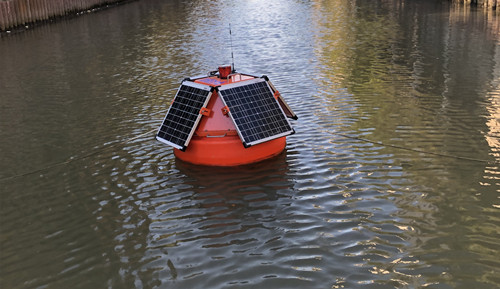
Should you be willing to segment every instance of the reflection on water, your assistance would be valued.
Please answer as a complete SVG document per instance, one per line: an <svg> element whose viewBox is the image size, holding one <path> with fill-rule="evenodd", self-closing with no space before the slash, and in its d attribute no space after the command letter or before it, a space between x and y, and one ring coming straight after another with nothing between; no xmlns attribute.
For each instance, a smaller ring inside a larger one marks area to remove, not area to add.
<svg viewBox="0 0 500 289"><path fill-rule="evenodd" d="M239 287L284 288L493 288L500 286L498 255L499 166L500 56L499 28L496 16L432 1L242 1L224 2L143 0L0 39L0 158L0 207L0 287L11 288L228 288ZM269 75L299 117L284 153L266 162L235 168L205 168L177 161L170 148L155 141L153 136L181 80L230 62L229 22L232 28L236 69Z"/></svg>

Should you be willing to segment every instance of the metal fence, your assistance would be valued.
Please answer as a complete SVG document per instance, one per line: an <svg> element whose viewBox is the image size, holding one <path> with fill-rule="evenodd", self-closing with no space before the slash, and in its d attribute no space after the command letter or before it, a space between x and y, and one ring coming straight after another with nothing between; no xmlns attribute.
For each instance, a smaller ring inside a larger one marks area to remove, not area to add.
<svg viewBox="0 0 500 289"><path fill-rule="evenodd" d="M40 21L44 21L53 18L91 9L91 8L126 1L124 0L0 0L0 31L5 31L12 28Z"/></svg>

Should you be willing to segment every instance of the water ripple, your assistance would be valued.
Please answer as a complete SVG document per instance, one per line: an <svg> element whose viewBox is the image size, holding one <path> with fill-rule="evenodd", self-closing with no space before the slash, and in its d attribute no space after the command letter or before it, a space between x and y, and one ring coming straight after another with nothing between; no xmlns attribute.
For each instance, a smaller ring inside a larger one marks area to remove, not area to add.
<svg viewBox="0 0 500 289"><path fill-rule="evenodd" d="M462 25L462 17L410 1L396 7L389 3L334 1L318 3L303 1L244 1L211 3L150 0L133 2L102 13L47 26L39 31L2 39L0 60L5 70L0 79L7 93L1 95L2 177L35 171L2 183L0 219L1 268L0 283L8 288L198 288L260 287L265 288L494 288L500 281L497 276L498 230L498 152L498 73L494 68L496 58L488 58L499 44L493 44L480 28L486 24L478 18L474 25ZM154 134L181 80L230 61L227 22L231 21L237 70L267 74L300 118L292 123L297 133L287 138L286 151L271 160L235 168L210 168L191 165L176 159L171 148L155 141ZM470 162L453 156L490 161ZM480 52L473 55L466 47ZM479 73L471 76L469 68Z"/></svg>

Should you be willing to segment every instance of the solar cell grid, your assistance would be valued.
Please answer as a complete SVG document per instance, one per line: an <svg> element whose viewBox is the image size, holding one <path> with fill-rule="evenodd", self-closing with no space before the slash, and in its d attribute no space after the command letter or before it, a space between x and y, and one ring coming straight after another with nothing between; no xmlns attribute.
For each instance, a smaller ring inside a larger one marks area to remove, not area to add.
<svg viewBox="0 0 500 289"><path fill-rule="evenodd" d="M262 79L255 79L253 80L220 87L219 90L221 97L229 109L229 113L235 124L244 144L247 146L253 145L295 133L290 125L267 83Z"/></svg>
<svg viewBox="0 0 500 289"><path fill-rule="evenodd" d="M182 150L186 148L201 117L199 112L202 107L206 106L211 95L211 87L195 83L185 82L179 88L175 97L156 136L158 140Z"/></svg>

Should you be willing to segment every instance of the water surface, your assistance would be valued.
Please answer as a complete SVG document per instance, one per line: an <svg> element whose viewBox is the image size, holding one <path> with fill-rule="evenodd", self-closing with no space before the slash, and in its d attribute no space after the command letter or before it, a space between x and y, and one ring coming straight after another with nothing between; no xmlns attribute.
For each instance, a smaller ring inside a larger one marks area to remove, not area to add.
<svg viewBox="0 0 500 289"><path fill-rule="evenodd" d="M500 153L500 20L493 15L433 1L180 1L142 0L0 38L0 284L2 288L496 288L500 286L499 203ZM262 163L229 169L198 167L176 160L171 148L154 140L154 135L182 78L212 71L220 64L231 63L229 22L237 70L268 75L300 118L292 123L297 133L289 137L285 153Z"/></svg>

